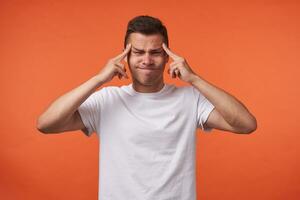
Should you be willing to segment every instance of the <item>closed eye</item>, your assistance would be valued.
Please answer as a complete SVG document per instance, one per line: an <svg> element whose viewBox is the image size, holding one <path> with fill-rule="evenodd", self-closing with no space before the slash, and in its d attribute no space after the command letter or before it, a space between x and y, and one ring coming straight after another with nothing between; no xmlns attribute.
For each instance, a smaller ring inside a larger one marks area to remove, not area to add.
<svg viewBox="0 0 300 200"><path fill-rule="evenodd" d="M154 55L160 55L163 53L161 52L152 52L149 54ZM144 52L134 51L132 52L135 54L140 55L144 54Z"/></svg>
<svg viewBox="0 0 300 200"><path fill-rule="evenodd" d="M138 54L142 54L144 52L134 52L132 53Z"/></svg>
<svg viewBox="0 0 300 200"><path fill-rule="evenodd" d="M158 56L162 54L162 52L153 52L150 54L156 55L154 56Z"/></svg>

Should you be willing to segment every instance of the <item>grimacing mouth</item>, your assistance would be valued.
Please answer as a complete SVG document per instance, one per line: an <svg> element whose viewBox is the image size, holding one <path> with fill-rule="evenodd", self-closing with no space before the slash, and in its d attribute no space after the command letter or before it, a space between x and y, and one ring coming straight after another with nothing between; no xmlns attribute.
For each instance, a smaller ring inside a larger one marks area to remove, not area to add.
<svg viewBox="0 0 300 200"><path fill-rule="evenodd" d="M156 70L160 70L159 69L151 67L138 67L138 69L145 70L154 70L152 71Z"/></svg>

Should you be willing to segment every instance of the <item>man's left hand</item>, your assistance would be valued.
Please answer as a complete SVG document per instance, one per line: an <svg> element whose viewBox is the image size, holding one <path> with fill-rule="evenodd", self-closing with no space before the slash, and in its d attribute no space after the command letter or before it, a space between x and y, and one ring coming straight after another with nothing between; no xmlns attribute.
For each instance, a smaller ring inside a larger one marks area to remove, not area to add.
<svg viewBox="0 0 300 200"><path fill-rule="evenodd" d="M179 56L173 52L163 43L163 45L162 46L165 51L173 60L174 61L170 64L170 68L168 70L169 75L170 73L171 78L176 78L177 75L181 80L182 80L186 82L191 83L193 79L196 75L188 64L186 60L182 57Z"/></svg>

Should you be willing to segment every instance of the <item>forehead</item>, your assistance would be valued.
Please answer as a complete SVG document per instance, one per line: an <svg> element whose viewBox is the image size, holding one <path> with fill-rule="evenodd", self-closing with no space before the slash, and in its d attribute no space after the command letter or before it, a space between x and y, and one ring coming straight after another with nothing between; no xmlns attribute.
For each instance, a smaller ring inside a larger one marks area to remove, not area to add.
<svg viewBox="0 0 300 200"><path fill-rule="evenodd" d="M131 35L130 33L129 41L132 45L133 49L135 46L136 48L146 50L157 49L161 47L162 47L163 39L161 35L160 34L156 34L146 35L139 33L132 33Z"/></svg>

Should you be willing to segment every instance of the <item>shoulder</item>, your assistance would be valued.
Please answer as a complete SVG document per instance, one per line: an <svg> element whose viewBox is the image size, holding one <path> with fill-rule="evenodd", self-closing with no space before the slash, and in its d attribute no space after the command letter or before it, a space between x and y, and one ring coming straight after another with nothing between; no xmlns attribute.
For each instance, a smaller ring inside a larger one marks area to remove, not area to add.
<svg viewBox="0 0 300 200"><path fill-rule="evenodd" d="M119 96L123 96L125 91L129 90L128 89L128 86L125 85L121 86L105 86L100 89L94 93L98 93L98 95L103 97L104 98L110 98L108 99L114 98L118 98Z"/></svg>
<svg viewBox="0 0 300 200"><path fill-rule="evenodd" d="M192 97L196 98L200 95L202 94L194 87L189 85L187 86L176 86L175 85L174 90L180 93L185 93L183 94L188 95Z"/></svg>
<svg viewBox="0 0 300 200"><path fill-rule="evenodd" d="M94 93L98 94L103 95L116 92L120 90L120 87L116 86L105 86L99 89Z"/></svg>

